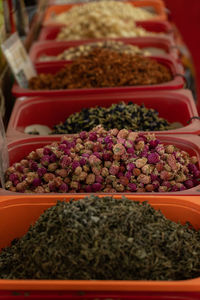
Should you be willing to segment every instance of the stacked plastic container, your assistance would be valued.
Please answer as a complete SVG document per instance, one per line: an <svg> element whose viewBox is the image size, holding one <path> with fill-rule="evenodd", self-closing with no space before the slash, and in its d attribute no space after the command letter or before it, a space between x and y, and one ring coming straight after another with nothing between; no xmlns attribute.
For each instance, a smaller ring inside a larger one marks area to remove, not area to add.
<svg viewBox="0 0 200 300"><path fill-rule="evenodd" d="M17 98L12 113L7 130L8 146L10 165L20 160L32 151L54 141L60 141L62 135L41 136L24 134L24 129L31 124L37 124L46 125L52 128L54 124L64 121L69 115L82 109L98 106L108 107L112 104L123 101L127 103L132 100L139 105L143 104L148 108L156 109L161 117L165 118L170 122L180 122L184 127L167 131L155 132L164 144L171 144L176 146L192 155L196 155L200 166L200 123L196 106L191 91L186 88L183 66L181 65L172 26L168 21L165 7L162 0L130 1L132 5L143 7L153 7L156 14L155 20L138 22L139 25L150 31L166 33L164 37L119 38L115 39L142 48L154 47L162 50L164 54L152 56L159 62L167 66L173 75L173 80L166 83L149 86L141 86L69 90L35 90L25 89L15 84L12 89L13 95ZM11 295L8 291L18 291L22 298L28 291L39 298L58 299L80 299L80 292L83 292L81 299L175 299L197 299L200 295L200 278L183 281L86 281L54 280L0 280L0 292L10 300ZM85 194L76 194L27 195L16 193L1 189L0 194L1 198L0 205L0 225L1 231L0 248L7 246L15 237L22 236L27 230L30 224L36 220L45 209L55 204L57 200L65 198L67 202L71 197L78 199L83 198ZM200 229L200 185L180 192L156 193L130 193L126 196L133 201L148 201L154 207L161 210L165 216L171 220L183 223L189 221L196 229ZM55 40L63 25L56 25L52 23L52 16L68 10L76 4L51 5L47 8L38 41L33 44L29 55L39 73L53 73L62 68L66 61L52 62L40 62L39 58L43 55L56 56L68 48L92 42L92 40L59 42ZM115 193L113 197L120 198L121 194Z"/></svg>

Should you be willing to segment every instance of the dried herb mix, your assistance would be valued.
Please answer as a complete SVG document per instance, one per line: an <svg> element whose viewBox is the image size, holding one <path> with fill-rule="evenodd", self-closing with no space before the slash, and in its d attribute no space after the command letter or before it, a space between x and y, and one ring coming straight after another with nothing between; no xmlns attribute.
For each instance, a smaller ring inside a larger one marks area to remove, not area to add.
<svg viewBox="0 0 200 300"><path fill-rule="evenodd" d="M113 128L116 128L120 130L124 128L129 129L133 131L159 131L168 130L172 129L172 125L168 121L163 118L160 118L157 111L153 109L149 109L142 105L140 106L131 102L127 104L124 102L122 102L117 104L113 104L107 108L98 106L90 108L84 108L80 111L69 115L65 122L61 122L53 127L52 134L70 134L77 133L81 131L90 131L93 127L101 124L107 131Z"/></svg>
<svg viewBox="0 0 200 300"><path fill-rule="evenodd" d="M157 211L146 202L140 203L123 198L118 200L110 197L101 198L90 196L78 201L60 202L45 211L23 237L12 242L10 247L5 248L0 254L0 277L4 279L73 279L88 280L92 279L101 280L178 280L188 279L200 276L200 234L188 225L181 225L166 219L161 212Z"/></svg>
<svg viewBox="0 0 200 300"><path fill-rule="evenodd" d="M173 145L164 145L152 134L137 133L126 129L119 130L115 128L108 131L104 130L100 125L88 132L84 131L73 136L63 137L61 142L56 142L31 152L25 158L8 168L5 175L5 188L13 192L36 193L43 193L56 192L61 193L72 192L104 192L108 193L123 192L173 192L186 190L198 185L200 178L200 171L197 164L198 160L196 156L190 156L187 152L177 148Z"/></svg>
<svg viewBox="0 0 200 300"><path fill-rule="evenodd" d="M121 53L131 54L133 55L137 54L144 55L150 55L150 52L146 50L133 45L124 43L119 41L110 40L106 40L106 41L90 43L83 44L75 47L71 47L67 49L61 53L56 56L43 55L39 57L39 61L43 61L64 60L73 60L82 55L86 55L90 53L94 48L101 48L108 49Z"/></svg>
<svg viewBox="0 0 200 300"><path fill-rule="evenodd" d="M169 69L155 60L151 58L138 55L133 56L129 54L121 53L105 49L97 48L90 52L88 55L79 57L74 61L66 66L55 74L40 74L37 76L30 79L29 84L29 88L35 90L41 90L46 89L51 90L58 89L69 89L92 88L125 86L146 85L151 85L163 83L172 80L172 75Z"/></svg>

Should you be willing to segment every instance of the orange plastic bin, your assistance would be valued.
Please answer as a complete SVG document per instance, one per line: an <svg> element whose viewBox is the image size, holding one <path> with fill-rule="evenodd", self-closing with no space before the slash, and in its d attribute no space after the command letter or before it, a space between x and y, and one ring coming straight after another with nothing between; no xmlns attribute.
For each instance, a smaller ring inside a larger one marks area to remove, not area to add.
<svg viewBox="0 0 200 300"><path fill-rule="evenodd" d="M79 280L0 280L0 291L4 290L17 291L79 291L83 291L131 292L184 292L200 292L200 278L178 281L131 281ZM27 196L9 196L0 198L0 248L8 246L14 238L23 236L27 231L30 225L35 222L38 217L42 214L44 210L56 204L57 200L63 200L63 195L57 196ZM132 195L127 197L132 200L141 202L147 200L156 209L160 209L166 217L173 221L184 223L188 221L197 229L200 229L200 197L176 196L146 196ZM85 197L81 194L72 197L76 200ZM65 201L69 201L72 196L65 196ZM116 199L122 196L117 194Z"/></svg>

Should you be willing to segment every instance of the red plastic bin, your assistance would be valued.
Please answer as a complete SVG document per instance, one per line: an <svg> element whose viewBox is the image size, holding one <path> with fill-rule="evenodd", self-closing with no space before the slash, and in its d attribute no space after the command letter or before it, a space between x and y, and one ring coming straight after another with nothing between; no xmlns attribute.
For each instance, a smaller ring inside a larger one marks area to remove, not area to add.
<svg viewBox="0 0 200 300"><path fill-rule="evenodd" d="M150 20L167 20L167 16L164 3L162 0L141 0L139 1L125 1L128 3L132 5L133 6L143 8L147 8L151 7L154 11L156 15ZM50 24L54 24L57 23L53 21L52 16L54 17L55 16L67 11L73 7L76 6L80 5L84 5L86 3L73 3L73 4L53 5L49 6L46 10L43 21L43 26L46 26Z"/></svg>
<svg viewBox="0 0 200 300"><path fill-rule="evenodd" d="M60 41L54 42L50 41L33 43L29 53L31 59L33 63L39 62L39 58L43 55L56 56L60 54L66 50L72 47L76 47L80 45L91 43L91 39L82 41L78 40L79 41ZM157 48L163 50L167 54L168 54L175 59L178 59L179 55L178 56L178 51L173 40L167 37L144 37L140 38L129 38L124 39L124 38L113 39L113 40L122 42L126 44L137 46L142 49L150 47ZM92 42L101 41L105 41L105 39L98 39L92 41ZM50 63L53 61L48 61L44 63ZM67 60L63 60L64 63Z"/></svg>
<svg viewBox="0 0 200 300"><path fill-rule="evenodd" d="M8 148L10 167L13 163L18 162L30 153L30 152L56 141L60 141L62 136L45 136L43 137L35 137L23 139L19 139L15 141L8 143ZM200 169L200 137L195 135L180 135L176 134L172 135L172 134L165 135L159 134L158 138L162 143L167 145L171 144L183 150L188 152L191 156L195 155L198 159L198 166ZM174 192L162 193L162 195L176 195L183 194L196 195L200 195L200 185L195 187L184 191ZM8 191L1 188L0 191L0 196L8 194L13 195L11 194L17 195L22 193ZM161 193L155 192L150 194L156 195ZM149 195L149 193L140 193L144 195ZM132 194L130 193L123 193L126 194ZM106 195L109 193L105 193ZM77 195L77 193L74 194Z"/></svg>
<svg viewBox="0 0 200 300"><path fill-rule="evenodd" d="M91 293L99 299L105 299L97 296L98 294L106 296L118 295L117 299L179 299L173 296L177 293L182 293L183 297L183 292L190 293L200 293L200 277L191 280L169 281L135 281L94 280L6 280L0 280L0 291L8 290L13 291L34 291L39 293L48 292L57 293L61 296L68 292L72 295L80 297L74 299L96 299L84 297ZM13 238L20 237L26 233L30 225L34 223L44 210L56 204L57 200L63 200L63 195L55 196L22 195L18 196L12 196L2 197L0 203L0 246L1 248L9 245ZM184 225L188 220L196 229L200 230L200 198L197 196L192 198L187 196L153 196L146 197L138 195L128 195L127 197L133 201L138 201L142 202L146 200L157 210L161 210L164 215L169 219L175 222L180 222ZM77 200L84 197L85 196L80 194L72 197ZM153 298L156 292L165 298L159 297ZM141 294L146 296L148 291L149 298L140 298ZM171 294L172 298L166 298L166 292ZM71 197L71 194L64 199L68 202ZM127 293L128 297L120 297L123 293ZM121 198L121 194L113 196L118 199ZM128 298L132 296L137 294L137 298ZM14 297L18 298L16 293ZM184 297L181 299L188 299ZM74 292L78 293L74 295Z"/></svg>
<svg viewBox="0 0 200 300"><path fill-rule="evenodd" d="M139 21L141 22L136 22L137 25L142 27L148 31L166 34L164 35L172 37L174 36L173 31L173 29L170 23L166 21ZM49 26L42 27L38 40L41 41L48 40L52 40L56 39L57 36L61 30L61 29L63 26L64 25L59 25L53 24L55 25L47 25Z"/></svg>
<svg viewBox="0 0 200 300"><path fill-rule="evenodd" d="M140 105L144 104L146 107L156 109L159 113L160 116L166 119L170 122L179 122L183 124L183 127L173 130L158 132L160 131L154 132L160 134L171 133L175 134L180 133L200 134L200 120L196 119L191 120L190 124L187 123L191 118L198 115L196 107L193 99L192 94L189 90L179 90L181 91L152 92L154 93L144 92L138 92L122 94L95 95L91 95L84 97L70 97L69 99L65 97L56 97L46 98L42 97L18 98L15 103L9 122L7 130L7 139L12 140L19 138L23 138L30 137L30 135L24 133L25 127L34 124L39 124L48 126L52 129L55 124L65 121L70 114L80 111L82 108L98 106L109 107L114 103L118 103L122 101L126 103L132 101L137 104Z"/></svg>
<svg viewBox="0 0 200 300"><path fill-rule="evenodd" d="M99 94L103 94L106 92L111 93L115 92L117 93L121 93L137 91L150 91L165 90L169 90L180 89L184 87L185 81L183 73L184 72L183 67L179 64L172 58L166 55L164 56L157 56L152 57L153 59L169 68L174 78L170 81L164 83L152 85L144 85L121 87L94 88L76 89L70 89L62 90L64 89L56 90L33 90L26 88L21 88L16 82L13 86L12 91L13 96L18 97L29 96L58 96L85 95L98 93ZM38 73L50 73L54 74L57 72L67 64L72 62L66 61L65 63L61 62L57 62L49 64L41 63L35 64L36 69Z"/></svg>

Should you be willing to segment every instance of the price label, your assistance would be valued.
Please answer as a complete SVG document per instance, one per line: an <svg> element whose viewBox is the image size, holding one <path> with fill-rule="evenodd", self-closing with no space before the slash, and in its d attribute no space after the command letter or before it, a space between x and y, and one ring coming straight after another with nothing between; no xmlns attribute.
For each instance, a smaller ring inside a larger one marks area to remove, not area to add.
<svg viewBox="0 0 200 300"><path fill-rule="evenodd" d="M1 45L3 52L11 68L16 80L21 87L26 88L28 87L28 83L29 79L37 75L34 67L17 33L14 33Z"/></svg>

